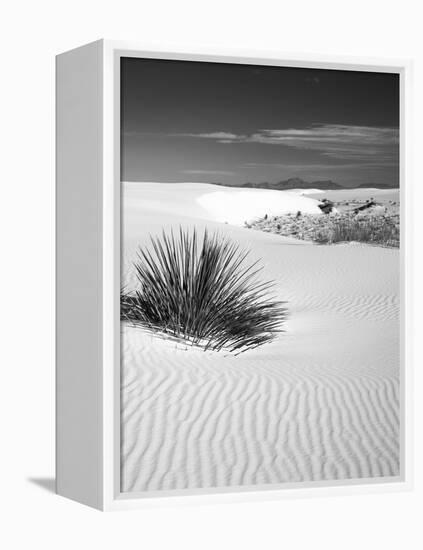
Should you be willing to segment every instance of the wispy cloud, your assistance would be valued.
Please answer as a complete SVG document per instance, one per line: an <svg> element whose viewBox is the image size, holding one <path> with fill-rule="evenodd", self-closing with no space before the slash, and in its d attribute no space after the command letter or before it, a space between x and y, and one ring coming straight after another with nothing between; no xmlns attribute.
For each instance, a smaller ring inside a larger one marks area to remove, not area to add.
<svg viewBox="0 0 423 550"><path fill-rule="evenodd" d="M316 124L306 128L272 129L263 129L248 135L219 132L192 134L176 134L181 136L205 139L211 139L223 144L242 143L257 143L265 145L277 145L299 149L316 151L323 155L333 158L353 161L374 160L385 163L396 161L398 154L399 132L397 128L391 128L330 124Z"/></svg>
<svg viewBox="0 0 423 550"><path fill-rule="evenodd" d="M204 138L213 139L219 141L236 141L240 139L240 137L246 137L244 136L240 136L236 134L231 133L222 131L222 132L201 133L195 134L196 133L176 134L172 135L179 136L191 137Z"/></svg>
<svg viewBox="0 0 423 550"><path fill-rule="evenodd" d="M305 82L314 86L316 86L320 84L320 78L316 76L312 77L307 77L305 78Z"/></svg>

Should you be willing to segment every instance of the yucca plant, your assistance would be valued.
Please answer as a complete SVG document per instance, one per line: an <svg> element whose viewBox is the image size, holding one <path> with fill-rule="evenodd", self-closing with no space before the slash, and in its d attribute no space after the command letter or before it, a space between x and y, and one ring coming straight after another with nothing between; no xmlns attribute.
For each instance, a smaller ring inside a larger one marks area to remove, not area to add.
<svg viewBox="0 0 423 550"><path fill-rule="evenodd" d="M257 347L272 340L280 330L287 313L282 301L275 301L269 294L275 283L258 281L258 275L262 268L258 267L257 262L250 265L245 264L249 252L244 251L235 243L217 233L210 234L206 229L201 237L195 229L191 230L180 229L178 234L162 232L161 237L151 237L151 248L140 249L134 266L140 287L130 293L121 291L121 318L134 324L156 331L171 335L210 350L226 350L237 353Z"/></svg>

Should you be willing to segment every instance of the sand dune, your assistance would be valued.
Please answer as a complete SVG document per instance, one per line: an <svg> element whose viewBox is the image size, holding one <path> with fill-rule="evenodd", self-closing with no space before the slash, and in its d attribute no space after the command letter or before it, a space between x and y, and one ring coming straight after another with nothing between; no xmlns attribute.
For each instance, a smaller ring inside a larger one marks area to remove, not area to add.
<svg viewBox="0 0 423 550"><path fill-rule="evenodd" d="M300 212L314 214L321 214L321 210L318 206L318 201L303 196L299 193L267 190L264 194L261 189L251 189L247 190L241 189L230 189L222 191L215 191L200 196L197 201L209 214L211 219L215 221L239 225L243 225L245 221L260 217L267 215L273 215Z"/></svg>
<svg viewBox="0 0 423 550"><path fill-rule="evenodd" d="M132 211L137 211L140 207L142 211L155 212L165 220L167 214L178 215L185 219L187 215L191 218L238 225L243 225L245 221L253 218L292 212L299 212L319 214L318 200L305 196L300 190L286 191L263 190L259 189L227 188L210 184L183 183L183 184L144 182L142 183L125 183L125 194L123 198L126 206ZM308 191L319 194L319 190L310 189Z"/></svg>
<svg viewBox="0 0 423 550"><path fill-rule="evenodd" d="M319 199L323 196L327 198L331 200L350 200L355 199L360 200L372 198L379 200L388 200L399 201L399 189L394 188L390 189L364 188L352 189L347 189L325 190L323 195L321 190L306 190L304 194L307 196Z"/></svg>
<svg viewBox="0 0 423 550"><path fill-rule="evenodd" d="M399 250L355 244L321 246L216 222L216 210L200 198L219 189L203 184L130 184L124 185L123 277L129 289L136 285L132 264L138 246L148 243L148 234L158 234L162 228L204 226L215 228L251 250L251 259L261 258L264 265L264 277L276 280L278 297L288 302L289 316L284 333L271 343L236 357L228 353L205 352L122 324L122 491L148 491L376 477L399 475ZM265 197L256 202L261 207L269 190L253 190Z"/></svg>

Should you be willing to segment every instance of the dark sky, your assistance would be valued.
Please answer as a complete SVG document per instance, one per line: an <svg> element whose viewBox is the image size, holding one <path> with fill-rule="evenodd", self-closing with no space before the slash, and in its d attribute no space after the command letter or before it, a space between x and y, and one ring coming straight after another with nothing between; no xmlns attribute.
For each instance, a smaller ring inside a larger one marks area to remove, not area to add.
<svg viewBox="0 0 423 550"><path fill-rule="evenodd" d="M276 182L292 177L300 177L309 181L329 179L347 186L374 183L398 184L399 126L399 76L393 74L212 63L124 58L122 62L122 181L197 182L218 182L236 184L247 182Z"/></svg>

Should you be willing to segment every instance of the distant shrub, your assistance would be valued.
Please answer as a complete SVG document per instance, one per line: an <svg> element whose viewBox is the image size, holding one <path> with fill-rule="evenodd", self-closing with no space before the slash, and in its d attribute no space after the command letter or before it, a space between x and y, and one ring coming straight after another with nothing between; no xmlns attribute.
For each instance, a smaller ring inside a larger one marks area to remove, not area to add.
<svg viewBox="0 0 423 550"><path fill-rule="evenodd" d="M211 234L207 231L200 237L195 229L188 231L181 228L177 236L163 232L161 237L151 237L151 248L139 249L138 258L134 265L140 287L131 293L121 292L121 318L134 324L159 332L171 335L210 350L226 349L237 353L257 347L272 340L280 330L287 313L282 302L275 301L268 295L275 283L269 282L260 282L257 277L261 270L256 263L246 265L247 252L241 250L238 245L217 233Z"/></svg>
<svg viewBox="0 0 423 550"><path fill-rule="evenodd" d="M400 241L399 228L399 224L393 220L382 216L370 216L362 218L356 217L344 217L334 218L331 224L325 232L320 231L316 238L316 242L323 242L332 243L353 241L369 243L392 247L398 247Z"/></svg>
<svg viewBox="0 0 423 550"><path fill-rule="evenodd" d="M273 232L283 236L293 237L304 240L312 241L319 244L329 244L354 241L388 247L400 247L400 226L398 214L388 214L378 215L366 213L357 214L348 212L328 215L303 214L299 217L294 217L288 214L276 217L271 220L260 219L250 222L247 227L261 230L267 232Z"/></svg>

